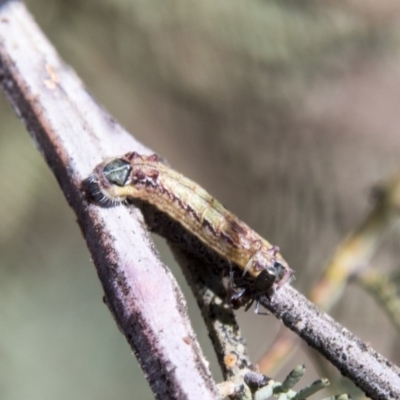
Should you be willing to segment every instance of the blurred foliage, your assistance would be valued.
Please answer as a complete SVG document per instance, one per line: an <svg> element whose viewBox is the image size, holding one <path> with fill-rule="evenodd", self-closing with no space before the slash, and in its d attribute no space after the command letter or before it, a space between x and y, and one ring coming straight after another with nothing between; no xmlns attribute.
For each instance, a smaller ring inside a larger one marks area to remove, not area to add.
<svg viewBox="0 0 400 400"><path fill-rule="evenodd" d="M142 142L168 158L175 168L195 179L269 240L279 245L297 273L296 286L305 290L343 237L367 211L366 193L373 183L391 174L397 167L400 144L398 106L400 100L398 7L395 1L367 2L355 0L342 2L249 1L139 0L58 1L31 0L27 3L36 19L67 63L73 66L94 96ZM0 398L6 400L22 399L113 398L152 398L146 383L101 299L102 293L74 218L45 164L4 100L0 104L0 185L2 192L0 199L0 316L2 331L0 338ZM400 360L399 349L395 348L394 331L372 300L357 288L351 288L337 308L335 316L395 362ZM242 318L252 354L260 356L271 341L279 323L247 314ZM387 242L377 263L389 267L397 266L392 246ZM193 321L204 345L208 346L205 329L197 319ZM299 353L295 363L305 363L305 352Z"/></svg>

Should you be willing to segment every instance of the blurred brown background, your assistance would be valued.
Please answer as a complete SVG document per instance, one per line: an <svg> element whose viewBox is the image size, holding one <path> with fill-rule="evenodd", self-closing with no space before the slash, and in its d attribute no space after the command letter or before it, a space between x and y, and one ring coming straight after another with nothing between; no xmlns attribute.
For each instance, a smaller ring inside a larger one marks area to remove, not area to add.
<svg viewBox="0 0 400 400"><path fill-rule="evenodd" d="M138 139L169 160L172 166L199 183L262 235L278 245L296 272L296 287L305 292L321 272L338 242L369 210L368 196L371 186L398 170L400 149L400 5L395 0L326 2L211 0L102 0L58 1L29 0L29 9L67 63L74 67L91 92ZM0 97L0 399L152 399L152 395L128 347L101 300L102 292L74 217L63 198L57 184L25 130L4 99ZM400 363L400 353L394 329L370 297L352 284L331 314L395 363ZM256 317L251 312L239 316L254 361L267 349L280 325L271 317ZM157 240L166 262L172 266L188 297L193 323L214 369L218 371L206 332L193 301L178 270L161 240ZM396 232L388 238L375 261L382 269L398 268L398 258L393 254L400 234ZM303 348L287 365L280 378L297 364L305 362L311 370L308 381L318 378Z"/></svg>

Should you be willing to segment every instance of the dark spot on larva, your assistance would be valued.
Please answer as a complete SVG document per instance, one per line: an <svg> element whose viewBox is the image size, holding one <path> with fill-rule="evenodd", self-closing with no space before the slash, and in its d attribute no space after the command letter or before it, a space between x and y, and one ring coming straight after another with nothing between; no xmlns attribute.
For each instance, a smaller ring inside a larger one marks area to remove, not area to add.
<svg viewBox="0 0 400 400"><path fill-rule="evenodd" d="M229 232L232 232L233 235L240 236L244 236L247 234L248 230L248 229L241 224L234 220L227 220L227 226L226 230Z"/></svg>
<svg viewBox="0 0 400 400"><path fill-rule="evenodd" d="M233 247L237 247L237 241L233 240L235 239L227 232L223 231L220 234L221 239L222 239Z"/></svg>
<svg viewBox="0 0 400 400"><path fill-rule="evenodd" d="M168 197L169 195L169 194L167 190L166 190L164 186L160 185L158 182L155 186L155 187L161 195L165 195L166 192L167 194Z"/></svg>
<svg viewBox="0 0 400 400"><path fill-rule="evenodd" d="M182 209L187 211L188 209L188 205L184 203L181 199L182 198L176 197L176 200L175 200L178 205L179 203L179 207Z"/></svg>
<svg viewBox="0 0 400 400"><path fill-rule="evenodd" d="M149 174L149 178L150 178L155 181L156 180L158 179L159 175L159 171L158 171L154 169L155 170L152 170Z"/></svg>
<svg viewBox="0 0 400 400"><path fill-rule="evenodd" d="M161 162L162 160L163 159L156 154L153 154L149 156L148 155L147 160L150 162Z"/></svg>
<svg viewBox="0 0 400 400"><path fill-rule="evenodd" d="M124 158L125 157L128 161L131 161L135 159L136 158L140 157L140 155L136 152L132 152L125 154Z"/></svg>
<svg viewBox="0 0 400 400"><path fill-rule="evenodd" d="M133 180L136 182L143 182L145 180L146 176L143 171L139 170L135 170L133 174Z"/></svg>
<svg viewBox="0 0 400 400"><path fill-rule="evenodd" d="M203 227L207 229L214 235L218 234L214 226L211 222L206 219L205 218L202 222Z"/></svg>
<svg viewBox="0 0 400 400"><path fill-rule="evenodd" d="M186 208L187 212L197 221L200 222L200 216L196 211L196 210L189 205L187 205Z"/></svg>
<svg viewBox="0 0 400 400"><path fill-rule="evenodd" d="M182 209L182 203L178 197L174 195L174 193L168 190L163 187L162 188L162 193L166 194L172 202L178 204Z"/></svg>

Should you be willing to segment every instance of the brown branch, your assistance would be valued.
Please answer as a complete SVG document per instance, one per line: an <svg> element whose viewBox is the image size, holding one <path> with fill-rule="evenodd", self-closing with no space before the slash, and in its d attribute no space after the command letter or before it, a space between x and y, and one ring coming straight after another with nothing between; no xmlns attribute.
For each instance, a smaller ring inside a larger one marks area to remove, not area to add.
<svg viewBox="0 0 400 400"><path fill-rule="evenodd" d="M107 303L115 319L135 353L156 397L160 399L216 399L217 392L207 365L186 314L186 305L180 290L168 269L163 266L155 252L139 212L122 207L111 209L104 209L87 203L81 184L97 163L106 157L132 150L144 153L151 152L135 140L95 103L73 71L63 63L32 19L22 3L15 1L0 2L0 83L16 112L23 121L55 175L70 205L75 211L104 289Z"/></svg>
<svg viewBox="0 0 400 400"><path fill-rule="evenodd" d="M69 203L76 213L105 291L107 304L135 353L157 398L185 398L202 399L215 398L217 393L205 361L186 316L186 306L180 291L170 273L159 261L150 242L140 214L135 208L118 207L111 210L88 204L80 184L90 173L95 165L106 157L134 150L147 155L149 151L130 136L98 106L86 92L82 84L72 71L65 66L33 21L22 4L17 1L2 1L0 5L0 83L17 113L24 122L57 178ZM400 399L400 370L394 366L325 314L318 310L290 286L286 286L277 292L272 303L264 299L263 304L287 325L323 354L373 399ZM180 236L179 230L173 236Z"/></svg>
<svg viewBox="0 0 400 400"><path fill-rule="evenodd" d="M342 374L350 379L369 396L376 400L400 399L400 369L382 356L361 340L314 305L292 287L287 285L276 292L272 303L265 298L261 301L263 305L281 319L288 328L295 332L311 346L319 352L340 370Z"/></svg>

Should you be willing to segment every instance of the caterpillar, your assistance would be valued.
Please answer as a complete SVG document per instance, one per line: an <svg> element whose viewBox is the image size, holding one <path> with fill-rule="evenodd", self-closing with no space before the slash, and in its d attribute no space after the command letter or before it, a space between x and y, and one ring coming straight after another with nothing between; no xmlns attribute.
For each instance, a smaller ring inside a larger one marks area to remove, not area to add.
<svg viewBox="0 0 400 400"><path fill-rule="evenodd" d="M258 312L258 297L266 294L270 296L274 289L282 286L293 278L293 272L279 253L279 248L272 245L226 209L214 198L201 187L181 174L165 165L159 156L154 154L149 156L141 155L135 152L131 152L120 157L107 160L95 167L93 174L89 177L89 181L94 184L103 201L107 201L117 204L132 198L136 198L150 203L179 223L206 245L228 261L234 264L243 271L243 276L247 275L253 278L252 284L232 295L231 300L238 307L246 304L249 309L255 298L257 301L256 312Z"/></svg>

